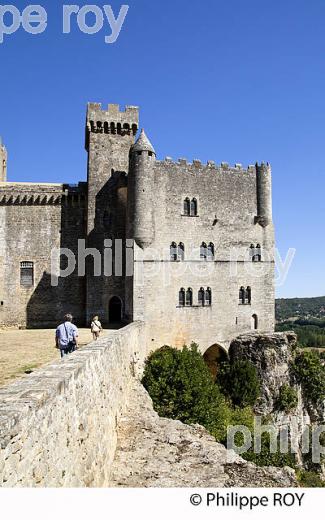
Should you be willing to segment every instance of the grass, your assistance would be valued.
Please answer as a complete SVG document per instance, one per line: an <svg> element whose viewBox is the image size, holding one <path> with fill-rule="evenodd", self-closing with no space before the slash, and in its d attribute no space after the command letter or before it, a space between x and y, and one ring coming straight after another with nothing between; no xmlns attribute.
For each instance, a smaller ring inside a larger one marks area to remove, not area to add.
<svg viewBox="0 0 325 520"><path fill-rule="evenodd" d="M0 330L0 387L7 385L17 378L26 377L32 372L38 368L50 362L60 358L60 353L55 347L55 333L53 329L31 330ZM92 341L92 336L89 329L79 329L79 338L80 346L84 346Z"/></svg>

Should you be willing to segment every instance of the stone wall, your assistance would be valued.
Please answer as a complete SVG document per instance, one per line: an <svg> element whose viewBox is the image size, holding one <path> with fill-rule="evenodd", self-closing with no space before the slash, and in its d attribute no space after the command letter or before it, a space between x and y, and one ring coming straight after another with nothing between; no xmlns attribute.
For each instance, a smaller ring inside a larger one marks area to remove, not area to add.
<svg viewBox="0 0 325 520"><path fill-rule="evenodd" d="M57 285L53 285L51 277L53 270L59 271L60 258L56 261L56 265L52 265L51 254L55 248L68 248L77 258L78 239L85 238L85 202L86 198L85 185L81 183L75 187L59 184L4 183L0 190L0 326L39 327L55 326L66 312L72 312L78 325L82 325L84 321L85 295L85 280L76 271L67 278L59 277ZM21 262L31 262L33 266L33 283L29 285L22 285L20 275ZM61 269L66 267L65 263L66 257L61 256Z"/></svg>
<svg viewBox="0 0 325 520"><path fill-rule="evenodd" d="M36 371L25 379L19 380L0 391L0 486L51 486L55 487L102 486L109 482L110 468L115 452L117 440L117 422L127 403L135 375L140 372L144 356L144 344L142 340L142 323L134 323L89 345L65 359L48 365Z"/></svg>
<svg viewBox="0 0 325 520"><path fill-rule="evenodd" d="M93 263L90 259L87 266L87 288L86 295L87 301L86 310L88 323L95 314L100 314L103 324L113 321L110 310L110 303L112 298L119 298L122 303L121 315L124 316L124 306L125 280L118 268L119 260L114 263L112 277L104 274L104 263L105 240L113 241L112 248L114 256L122 255L122 243L125 239L126 225L127 189L127 175L129 167L129 153L138 128L139 112L138 108L127 106L124 111L118 105L110 104L105 111L100 104L88 103L86 127L86 149L88 153L88 161L87 178L88 186L87 231L88 247L97 249L101 255L101 276L93 277Z"/></svg>
<svg viewBox="0 0 325 520"><path fill-rule="evenodd" d="M152 189L144 190L142 214L153 204L152 239L150 246L142 248L135 244L135 272L133 286L126 298L128 308L132 307L133 319L146 321L148 334L148 342L154 350L164 344L180 346L195 340L203 351L216 343L228 349L231 340L240 334L251 330L253 316L257 315L259 332L272 332L274 328L274 233L272 221L266 226L258 224L256 220L259 212L257 192L257 179L259 172L254 165L245 169L238 165L233 169L227 165L216 166L213 162L203 166L199 161L189 164L185 159L175 163L169 160L152 162L147 160L146 178L151 179ZM170 247L173 242L185 244L184 261L170 261ZM215 253L213 261L201 261L200 256L200 244L214 243ZM193 306L179 307L179 292L181 288L193 290ZM199 306L198 293L201 287L212 290L212 305L208 307ZM196 217L184 215L183 203L186 198L197 200L198 210ZM241 286L252 288L251 305L239 305L239 290ZM252 262L249 253L251 244L260 244L262 248L262 262ZM129 176L145 174L138 169L135 173L130 172ZM269 184L271 181L271 172L268 168ZM144 159L141 164L144 169Z"/></svg>

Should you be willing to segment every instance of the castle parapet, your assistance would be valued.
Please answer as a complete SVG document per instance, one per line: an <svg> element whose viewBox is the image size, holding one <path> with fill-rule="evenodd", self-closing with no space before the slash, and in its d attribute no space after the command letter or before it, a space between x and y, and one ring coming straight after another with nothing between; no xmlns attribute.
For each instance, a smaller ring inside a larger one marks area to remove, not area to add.
<svg viewBox="0 0 325 520"><path fill-rule="evenodd" d="M155 165L159 168L160 166L165 167L170 167L171 171L178 168L185 171L193 171L193 173L198 173L211 172L213 169L216 173L225 172L229 172L229 174L236 174L234 175L243 174L252 174L256 175L256 165L249 165L245 167L240 163L236 163L233 166L226 162L222 162L219 164L212 160L208 160L205 164L199 159L195 159L191 162L184 158L180 158L175 162L171 157L167 156L162 160L157 160Z"/></svg>
<svg viewBox="0 0 325 520"><path fill-rule="evenodd" d="M109 104L107 109L103 111L101 103L88 103L86 127L86 148L88 151L89 137L89 133L97 133L119 135L123 136L125 135L134 136L137 134L139 122L139 108L135 106L126 106L124 110L121 110L119 104Z"/></svg>
<svg viewBox="0 0 325 520"><path fill-rule="evenodd" d="M44 205L64 205L76 207L85 207L87 195L86 192L86 183L80 183L77 185L37 183L3 183L0 187L0 206L8 206L17 205L22 206L31 205L35 206Z"/></svg>

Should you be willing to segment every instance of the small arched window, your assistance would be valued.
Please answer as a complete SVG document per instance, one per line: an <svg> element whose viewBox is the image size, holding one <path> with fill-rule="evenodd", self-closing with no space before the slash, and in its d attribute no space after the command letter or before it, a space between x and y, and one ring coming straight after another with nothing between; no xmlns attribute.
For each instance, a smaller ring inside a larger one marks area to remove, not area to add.
<svg viewBox="0 0 325 520"><path fill-rule="evenodd" d="M193 216L197 216L198 212L198 208L197 199L195 198L193 198L191 202L190 209L190 215Z"/></svg>
<svg viewBox="0 0 325 520"><path fill-rule="evenodd" d="M212 304L212 292L210 287L209 286L205 292L205 305L207 306L211 306Z"/></svg>
<svg viewBox="0 0 325 520"><path fill-rule="evenodd" d="M204 306L205 302L205 291L203 287L201 287L198 293L198 302L199 306Z"/></svg>
<svg viewBox="0 0 325 520"><path fill-rule="evenodd" d="M213 260L214 258L215 251L214 248L214 244L210 242L207 248L207 259L209 260Z"/></svg>
<svg viewBox="0 0 325 520"><path fill-rule="evenodd" d="M247 304L251 304L251 287L247 287L245 293L245 303Z"/></svg>
<svg viewBox="0 0 325 520"><path fill-rule="evenodd" d="M251 244L250 247L249 254L250 252L250 257L251 261L255 262L253 261L255 261L254 256L255 258L255 248L254 244Z"/></svg>
<svg viewBox="0 0 325 520"><path fill-rule="evenodd" d="M117 126L117 134L120 135L121 135L122 131L122 127L121 123L117 123L116 128Z"/></svg>
<svg viewBox="0 0 325 520"><path fill-rule="evenodd" d="M204 242L203 241L200 247L200 258L204 260L208 259L207 258L207 253L208 255L207 248L207 244Z"/></svg>
<svg viewBox="0 0 325 520"><path fill-rule="evenodd" d="M188 288L186 292L186 306L192 306L193 304L193 292L191 288Z"/></svg>
<svg viewBox="0 0 325 520"><path fill-rule="evenodd" d="M178 258L177 253L177 246L175 242L172 242L171 246L170 247L170 260L174 262L177 261Z"/></svg>
<svg viewBox="0 0 325 520"><path fill-rule="evenodd" d="M183 243L179 243L178 248L178 260L183 261L184 261L185 257L185 248Z"/></svg>
<svg viewBox="0 0 325 520"><path fill-rule="evenodd" d="M184 201L184 206L183 211L184 209L184 215L186 216L190 216L190 199L188 198L187 197Z"/></svg>
<svg viewBox="0 0 325 520"><path fill-rule="evenodd" d="M244 287L241 287L239 290L239 304L245 304L245 291Z"/></svg>
<svg viewBox="0 0 325 520"><path fill-rule="evenodd" d="M102 123L101 121L97 121L97 131L98 133L102 133L103 129L102 127Z"/></svg>
<svg viewBox="0 0 325 520"><path fill-rule="evenodd" d="M255 262L261 262L262 257L261 256L261 248L260 244L257 244L256 248L253 244L251 244L250 249L250 256L252 261Z"/></svg>
<svg viewBox="0 0 325 520"><path fill-rule="evenodd" d="M251 321L251 326L252 330L258 330L258 317L255 313L254 315L253 313Z"/></svg>
<svg viewBox="0 0 325 520"><path fill-rule="evenodd" d="M181 288L179 292L179 306L184 307L185 305L185 289L183 288Z"/></svg>
<svg viewBox="0 0 325 520"><path fill-rule="evenodd" d="M113 133L113 136L116 132L115 123L113 122L110 123L110 129L112 135Z"/></svg>

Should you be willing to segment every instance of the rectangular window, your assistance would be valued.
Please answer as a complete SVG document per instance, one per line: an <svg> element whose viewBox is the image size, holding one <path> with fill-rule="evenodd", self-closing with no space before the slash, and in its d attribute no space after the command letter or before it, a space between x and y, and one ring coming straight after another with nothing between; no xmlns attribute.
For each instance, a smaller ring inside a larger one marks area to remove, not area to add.
<svg viewBox="0 0 325 520"><path fill-rule="evenodd" d="M20 267L20 282L21 286L30 287L34 285L34 266L33 262L21 262Z"/></svg>

